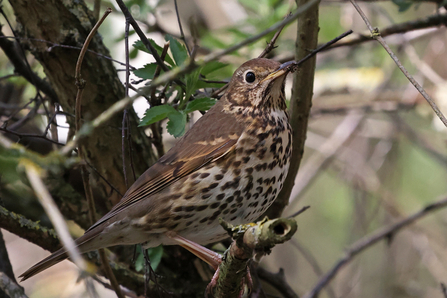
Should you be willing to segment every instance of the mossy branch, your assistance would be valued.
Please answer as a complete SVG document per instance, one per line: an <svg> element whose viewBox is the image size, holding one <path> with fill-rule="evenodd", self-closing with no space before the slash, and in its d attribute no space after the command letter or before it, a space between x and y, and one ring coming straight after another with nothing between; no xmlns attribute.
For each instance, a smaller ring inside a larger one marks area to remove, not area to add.
<svg viewBox="0 0 447 298"><path fill-rule="evenodd" d="M242 282L247 275L248 262L254 257L258 261L264 254L269 254L274 246L290 240L297 230L297 224L294 219L284 218L269 220L266 218L255 224L233 226L228 223L221 220L221 225L227 230L234 240L229 248L225 253L217 273L218 278L214 290L214 297L219 298L224 298L239 297L241 290ZM213 282L209 285L209 289L214 286Z"/></svg>

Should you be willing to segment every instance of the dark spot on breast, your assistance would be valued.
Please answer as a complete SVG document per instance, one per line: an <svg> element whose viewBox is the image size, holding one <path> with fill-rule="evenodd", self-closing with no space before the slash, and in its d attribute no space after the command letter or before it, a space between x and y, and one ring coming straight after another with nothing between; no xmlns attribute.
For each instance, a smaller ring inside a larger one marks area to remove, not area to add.
<svg viewBox="0 0 447 298"><path fill-rule="evenodd" d="M208 205L199 205L201 206L197 206L196 209L197 211L201 211L207 209L208 207Z"/></svg>
<svg viewBox="0 0 447 298"><path fill-rule="evenodd" d="M211 210L212 209L215 209L219 207L220 203L221 202L216 202L210 205Z"/></svg>
<svg viewBox="0 0 447 298"><path fill-rule="evenodd" d="M219 210L213 213L213 214L209 219L209 221L212 221L216 219L221 213L221 211Z"/></svg>
<svg viewBox="0 0 447 298"><path fill-rule="evenodd" d="M234 175L239 176L241 173L241 169L236 169L233 171Z"/></svg>
<svg viewBox="0 0 447 298"><path fill-rule="evenodd" d="M250 175L253 173L253 168L252 169L251 167L244 170Z"/></svg>
<svg viewBox="0 0 447 298"><path fill-rule="evenodd" d="M206 222L209 218L207 217L202 218L199 222L202 223Z"/></svg>
<svg viewBox="0 0 447 298"><path fill-rule="evenodd" d="M268 167L271 171L277 164L277 162L275 159L273 162L268 165Z"/></svg>
<svg viewBox="0 0 447 298"><path fill-rule="evenodd" d="M230 210L230 214L233 214L238 210L235 208Z"/></svg>
<svg viewBox="0 0 447 298"><path fill-rule="evenodd" d="M185 219L190 218L194 216L194 213L191 213L183 215L184 220Z"/></svg>
<svg viewBox="0 0 447 298"><path fill-rule="evenodd" d="M249 159L250 161L250 156L247 156L242 158L243 163L248 163Z"/></svg>
<svg viewBox="0 0 447 298"><path fill-rule="evenodd" d="M224 210L228 205L229 204L225 203L219 206L220 211L221 210Z"/></svg>
<svg viewBox="0 0 447 298"><path fill-rule="evenodd" d="M226 194L222 193L216 196L217 201L218 200L222 200L225 196L225 195Z"/></svg>
<svg viewBox="0 0 447 298"><path fill-rule="evenodd" d="M262 193L263 191L263 187L260 186L256 188L256 190L258 193Z"/></svg>
<svg viewBox="0 0 447 298"><path fill-rule="evenodd" d="M236 198L237 203L238 202L242 202L244 198L241 196L240 196Z"/></svg>
<svg viewBox="0 0 447 298"><path fill-rule="evenodd" d="M191 221L187 222L185 226L187 227L191 225L194 221Z"/></svg>
<svg viewBox="0 0 447 298"><path fill-rule="evenodd" d="M201 173L196 173L198 172L194 173L191 175L192 180L193 179L197 178L200 174Z"/></svg>
<svg viewBox="0 0 447 298"><path fill-rule="evenodd" d="M219 180L223 179L224 175L220 174L216 174L218 175L215 175L214 179L215 177L215 180Z"/></svg>
<svg viewBox="0 0 447 298"><path fill-rule="evenodd" d="M206 195L202 195L202 199L207 199L211 197L213 195L211 194L204 194Z"/></svg>
<svg viewBox="0 0 447 298"><path fill-rule="evenodd" d="M173 220L176 221L180 220L182 217L181 215L178 215L174 217Z"/></svg>
<svg viewBox="0 0 447 298"><path fill-rule="evenodd" d="M201 177L202 179L207 177L211 174L209 173L203 173L200 175L200 179Z"/></svg>
<svg viewBox="0 0 447 298"><path fill-rule="evenodd" d="M183 208L182 206L178 206L178 207L173 208L173 212L180 212L184 209Z"/></svg>
<svg viewBox="0 0 447 298"><path fill-rule="evenodd" d="M171 230L172 230L176 228L179 224L180 223L174 223L176 224L172 224L172 225L167 228Z"/></svg>
<svg viewBox="0 0 447 298"><path fill-rule="evenodd" d="M233 164L233 166L237 168L241 165L241 161L235 161Z"/></svg>
<svg viewBox="0 0 447 298"><path fill-rule="evenodd" d="M259 184L262 184L263 182L263 178L259 178L256 182Z"/></svg>
<svg viewBox="0 0 447 298"><path fill-rule="evenodd" d="M266 170L267 168L267 163L262 163L264 164L259 164L255 166L255 170L257 171Z"/></svg>
<svg viewBox="0 0 447 298"><path fill-rule="evenodd" d="M234 196L232 196L228 197L225 201L225 202L230 203L234 200Z"/></svg>

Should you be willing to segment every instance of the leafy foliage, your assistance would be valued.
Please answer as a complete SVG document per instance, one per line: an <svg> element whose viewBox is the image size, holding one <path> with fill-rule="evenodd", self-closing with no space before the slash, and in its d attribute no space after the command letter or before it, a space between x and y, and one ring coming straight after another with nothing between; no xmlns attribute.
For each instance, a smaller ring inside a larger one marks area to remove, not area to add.
<svg viewBox="0 0 447 298"><path fill-rule="evenodd" d="M213 61L190 73L186 74L181 79L182 85L169 88L178 91L171 102L163 105L150 107L146 112L139 125L144 126L152 124L168 118L167 127L168 132L175 137L182 136L185 132L185 128L188 114L198 110L205 111L209 109L215 104L215 100L203 95L198 92L198 89L213 87L221 87L223 83L209 83L204 81L203 78L227 66L227 64L221 62ZM188 62L188 55L186 47L179 41L170 35L166 35L166 40L169 41L169 47L173 58L168 54L165 59L169 65L169 69L180 66ZM137 69L133 71L134 75L148 81L153 80L156 72L157 63L150 63L141 68ZM150 53L140 40L133 45L135 49ZM162 51L162 47L158 45L152 40L149 40L160 55ZM179 103L175 109L173 103ZM173 92L168 92L165 94L173 94Z"/></svg>

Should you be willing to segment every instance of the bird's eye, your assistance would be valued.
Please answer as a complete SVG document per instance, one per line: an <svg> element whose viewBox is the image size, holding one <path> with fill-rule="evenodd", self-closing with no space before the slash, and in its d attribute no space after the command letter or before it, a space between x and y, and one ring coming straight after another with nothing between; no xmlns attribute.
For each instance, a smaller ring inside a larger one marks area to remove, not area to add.
<svg viewBox="0 0 447 298"><path fill-rule="evenodd" d="M254 73L250 71L246 73L245 78L246 82L251 83L253 83L255 81L256 77Z"/></svg>

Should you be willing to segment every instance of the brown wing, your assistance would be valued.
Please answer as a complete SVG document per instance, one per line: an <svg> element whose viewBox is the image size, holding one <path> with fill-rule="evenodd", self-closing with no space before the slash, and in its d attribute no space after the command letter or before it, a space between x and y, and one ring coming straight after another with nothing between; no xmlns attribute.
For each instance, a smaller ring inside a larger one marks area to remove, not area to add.
<svg viewBox="0 0 447 298"><path fill-rule="evenodd" d="M233 115L222 112L224 97L219 102L195 123L191 129L178 141L174 147L170 150L151 167L142 174L128 190L118 204L113 207L111 211L87 230L89 231L105 222L123 210L141 200L149 198L153 194L158 192L170 185L174 182L199 169L209 163L222 157L232 150L243 131L244 127L237 121Z"/></svg>

